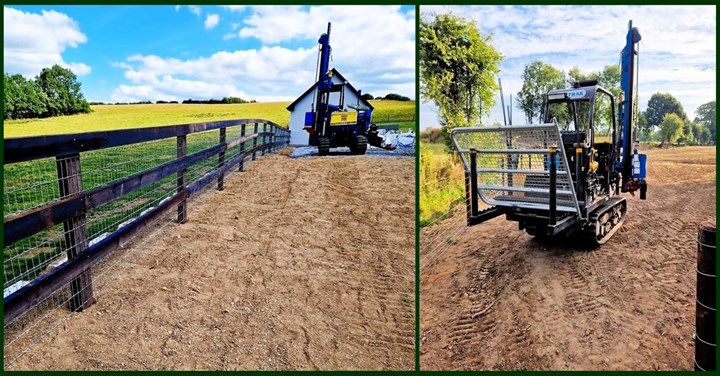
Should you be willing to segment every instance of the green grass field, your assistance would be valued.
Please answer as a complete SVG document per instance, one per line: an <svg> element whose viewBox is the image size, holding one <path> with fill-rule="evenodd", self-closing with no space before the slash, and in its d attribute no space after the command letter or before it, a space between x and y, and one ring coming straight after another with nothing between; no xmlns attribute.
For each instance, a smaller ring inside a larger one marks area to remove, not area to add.
<svg viewBox="0 0 720 376"><path fill-rule="evenodd" d="M288 124L290 113L285 109L290 102L269 102L263 103L229 104L156 104L136 105L102 105L92 106L92 113L41 119L4 120L4 138L16 137L87 132L94 131L123 129L204 122L209 121L254 118L269 120L283 126ZM375 109L373 116L376 123L388 123L399 124L403 130L414 127L415 101L404 102L394 101L371 101Z"/></svg>

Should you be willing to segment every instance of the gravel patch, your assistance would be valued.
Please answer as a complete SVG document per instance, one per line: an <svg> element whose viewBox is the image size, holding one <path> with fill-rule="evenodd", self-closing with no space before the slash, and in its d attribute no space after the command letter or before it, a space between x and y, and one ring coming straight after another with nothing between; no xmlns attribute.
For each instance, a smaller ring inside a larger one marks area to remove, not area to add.
<svg viewBox="0 0 720 376"><path fill-rule="evenodd" d="M415 157L415 148L398 148L394 150L387 150L380 148L369 146L365 155L365 156L370 157ZM300 147L295 147L292 152L291 158L301 158L318 156L317 147L311 146L304 146ZM347 147L330 148L329 156L350 156L350 149Z"/></svg>

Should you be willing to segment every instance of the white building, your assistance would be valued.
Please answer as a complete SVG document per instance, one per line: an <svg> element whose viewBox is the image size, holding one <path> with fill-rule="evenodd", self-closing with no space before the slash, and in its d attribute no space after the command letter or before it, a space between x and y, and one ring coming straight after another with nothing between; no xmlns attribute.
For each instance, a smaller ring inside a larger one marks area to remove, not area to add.
<svg viewBox="0 0 720 376"><path fill-rule="evenodd" d="M305 146L310 144L309 133L304 130L305 114L313 109L316 91L317 82L309 88L293 102L286 109L291 112L290 116L289 127L291 134L290 144L297 146ZM334 87L330 95L330 104L339 104L341 91L344 95L344 105L351 104L359 104L373 109L374 107L367 101L361 98L361 92L357 90L333 67L331 79Z"/></svg>

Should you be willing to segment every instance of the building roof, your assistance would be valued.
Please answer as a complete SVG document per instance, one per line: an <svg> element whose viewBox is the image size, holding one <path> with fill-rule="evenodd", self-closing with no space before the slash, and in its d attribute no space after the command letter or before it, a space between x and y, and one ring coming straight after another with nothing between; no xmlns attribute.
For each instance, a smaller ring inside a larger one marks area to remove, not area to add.
<svg viewBox="0 0 720 376"><path fill-rule="evenodd" d="M356 89L354 87L340 72L334 68L330 71L334 74L332 75L338 77L342 81L346 83L346 84L351 90L359 98L363 105L368 106L371 110L375 108L366 100L362 98L360 92ZM316 88L317 82L310 87L294 101L285 109L292 112L296 104L304 97L310 93Z"/></svg>

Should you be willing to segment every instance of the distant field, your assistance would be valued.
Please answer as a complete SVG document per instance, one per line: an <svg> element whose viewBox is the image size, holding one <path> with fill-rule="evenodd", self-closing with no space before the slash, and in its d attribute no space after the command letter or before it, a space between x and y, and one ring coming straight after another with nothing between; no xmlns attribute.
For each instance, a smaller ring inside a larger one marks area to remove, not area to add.
<svg viewBox="0 0 720 376"><path fill-rule="evenodd" d="M180 124L210 121L249 118L256 118L269 120L281 125L288 125L290 113L285 109L290 102L269 102L265 103L229 104L161 104L131 105L98 105L92 107L93 113L42 119L8 120L4 121L4 137L15 137L72 133ZM405 130L414 126L415 102L383 101L370 101L375 108L374 117L376 123L389 123L399 124Z"/></svg>

